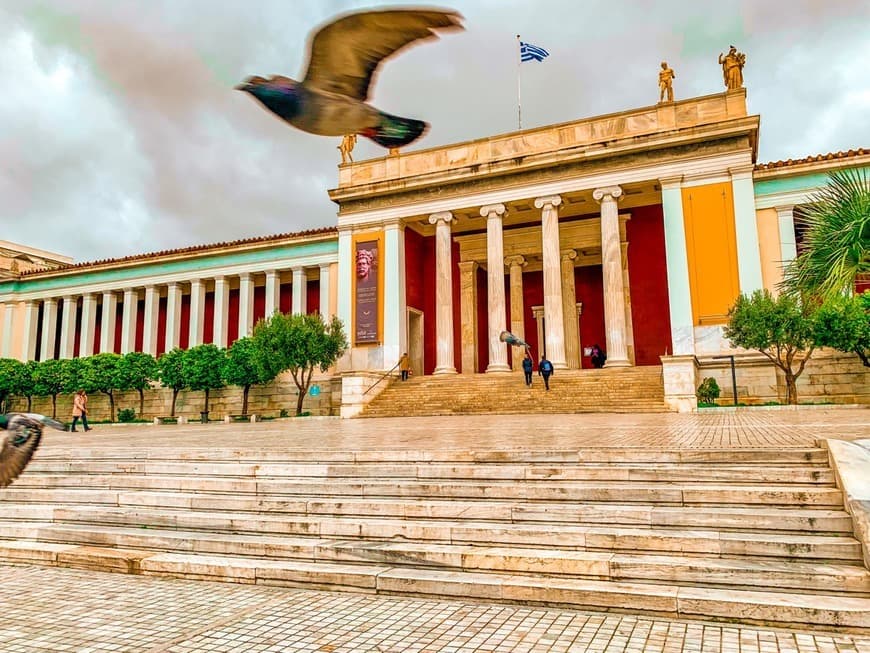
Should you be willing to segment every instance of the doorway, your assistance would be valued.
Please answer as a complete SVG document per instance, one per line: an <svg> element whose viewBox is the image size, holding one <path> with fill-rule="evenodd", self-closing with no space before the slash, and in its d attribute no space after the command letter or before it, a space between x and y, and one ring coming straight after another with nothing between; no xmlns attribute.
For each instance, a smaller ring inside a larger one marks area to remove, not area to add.
<svg viewBox="0 0 870 653"><path fill-rule="evenodd" d="M409 307L407 316L408 322L408 353L411 369L414 375L422 375L424 371L424 316L422 311Z"/></svg>

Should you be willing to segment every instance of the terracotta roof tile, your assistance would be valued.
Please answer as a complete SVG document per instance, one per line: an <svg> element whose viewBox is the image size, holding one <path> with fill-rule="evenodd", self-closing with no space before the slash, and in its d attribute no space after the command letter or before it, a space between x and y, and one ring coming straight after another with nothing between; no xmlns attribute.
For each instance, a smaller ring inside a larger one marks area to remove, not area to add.
<svg viewBox="0 0 870 653"><path fill-rule="evenodd" d="M77 270L112 264L121 264L141 262L166 256L189 253L206 253L210 250L216 250L229 247L260 243L265 243L293 238L324 235L337 233L337 227L324 227L326 228L313 229L296 232L246 238L237 240L191 246L187 247L121 257L69 264L48 268L44 267L21 272L21 277L42 273Z"/></svg>
<svg viewBox="0 0 870 653"><path fill-rule="evenodd" d="M799 159L793 159L783 160L755 165L755 170L758 171L770 170L809 163L845 159L866 155L870 155L870 149L861 148L832 153L820 154Z"/></svg>

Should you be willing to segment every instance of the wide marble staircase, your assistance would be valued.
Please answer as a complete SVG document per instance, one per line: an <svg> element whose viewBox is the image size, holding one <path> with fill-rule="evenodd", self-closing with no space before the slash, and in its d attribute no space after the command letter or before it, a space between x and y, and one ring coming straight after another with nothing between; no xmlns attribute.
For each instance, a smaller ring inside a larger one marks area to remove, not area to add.
<svg viewBox="0 0 870 653"><path fill-rule="evenodd" d="M466 414L514 414L608 412L662 412L666 410L661 366L559 371L550 379L551 391L546 391L541 377L535 374L532 389L525 386L522 372L502 374L448 375L410 377L406 382L394 381L364 409L361 417L420 416Z"/></svg>
<svg viewBox="0 0 870 653"><path fill-rule="evenodd" d="M824 449L685 450L618 448L525 451L411 450L401 449L357 452L224 449L116 447L107 442L103 449L45 448L15 485L0 491L0 561L73 567L129 573L397 595L461 598L784 625L809 624L849 628L870 628L870 578Z"/></svg>

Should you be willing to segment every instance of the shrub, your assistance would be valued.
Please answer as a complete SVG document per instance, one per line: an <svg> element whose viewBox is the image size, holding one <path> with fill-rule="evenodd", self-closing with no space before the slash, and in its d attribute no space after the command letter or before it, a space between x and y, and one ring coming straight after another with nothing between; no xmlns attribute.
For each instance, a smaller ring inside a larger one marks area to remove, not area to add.
<svg viewBox="0 0 870 653"><path fill-rule="evenodd" d="M710 404L714 404L719 397L721 392L717 382L714 377L706 377L702 382L697 391L698 398L701 403Z"/></svg>
<svg viewBox="0 0 870 653"><path fill-rule="evenodd" d="M126 408L118 410L118 421L123 422L133 422L136 418L136 411L132 408Z"/></svg>

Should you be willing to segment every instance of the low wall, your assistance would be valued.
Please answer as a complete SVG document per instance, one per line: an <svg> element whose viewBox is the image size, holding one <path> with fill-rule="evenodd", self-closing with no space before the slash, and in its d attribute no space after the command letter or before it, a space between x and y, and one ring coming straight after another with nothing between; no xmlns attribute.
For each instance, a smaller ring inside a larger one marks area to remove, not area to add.
<svg viewBox="0 0 870 653"><path fill-rule="evenodd" d="M290 376L264 386L255 386L250 389L248 413L268 417L279 417L282 409L291 417L295 414L298 391ZM164 388L145 390L144 415L139 415L139 395L137 391L117 393L115 398L116 410L131 408L135 410L137 418L151 419L156 416L168 416L170 411L172 391ZM341 377L328 375L314 378L311 383L320 386L321 393L315 397L308 394L304 399L303 410L319 416L339 415L341 401ZM242 410L242 389L234 386L210 392L209 402L210 419L219 419L228 414L240 414ZM183 391L177 396L176 415L198 420L204 405L204 392ZM89 419L98 421L109 420L109 398L101 392L89 395ZM57 415L60 420L71 420L72 395L60 395L57 399ZM52 415L51 397L33 397L32 412ZM12 410L21 411L26 410L26 400L16 398L12 403Z"/></svg>

